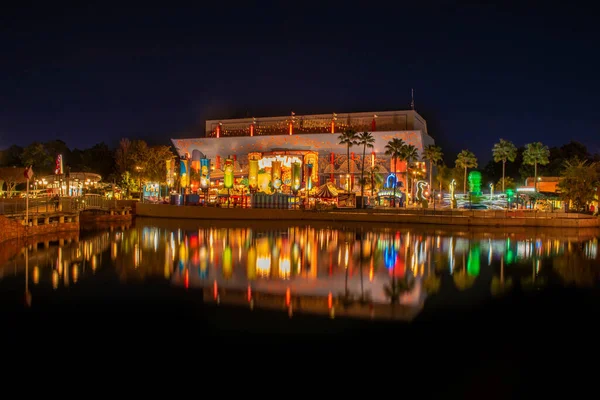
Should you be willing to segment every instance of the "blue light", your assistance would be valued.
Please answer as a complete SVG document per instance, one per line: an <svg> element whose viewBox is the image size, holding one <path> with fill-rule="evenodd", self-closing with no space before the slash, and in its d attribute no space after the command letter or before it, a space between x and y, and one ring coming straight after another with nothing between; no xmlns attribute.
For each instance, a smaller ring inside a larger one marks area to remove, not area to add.
<svg viewBox="0 0 600 400"><path fill-rule="evenodd" d="M395 175L396 174L390 174L386 179L386 183L385 187L388 188L393 188L397 183L397 179ZM391 184L390 185L390 180L393 180L393 183Z"/></svg>
<svg viewBox="0 0 600 400"><path fill-rule="evenodd" d="M395 266L396 262L396 254L395 248L391 246L387 246L384 251L384 261L386 268L391 269Z"/></svg>

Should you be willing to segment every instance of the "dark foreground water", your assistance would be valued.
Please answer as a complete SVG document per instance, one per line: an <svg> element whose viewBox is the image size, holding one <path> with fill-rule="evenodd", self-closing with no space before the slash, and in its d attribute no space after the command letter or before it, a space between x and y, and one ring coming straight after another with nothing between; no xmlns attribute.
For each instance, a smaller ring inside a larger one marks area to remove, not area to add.
<svg viewBox="0 0 600 400"><path fill-rule="evenodd" d="M407 288L399 297L400 306L417 309L424 307L422 315L433 309L470 309L504 295L560 287L596 288L600 274L597 230L512 230L416 227L285 223L264 221L232 223L160 220L139 218L129 226L90 227L79 234L37 238L27 243L11 242L3 248L5 261L0 269L0 293L22 292L14 299L24 307L42 308L48 296L62 297L85 286L87 292L104 294L107 301L116 293L132 286L178 288L190 290L205 290L204 300L226 302L241 293L240 299L263 296L265 304L271 299L293 303L292 299L303 298L317 311L322 304L325 308L346 299L353 304L389 305L393 280L406 282Z"/></svg>
<svg viewBox="0 0 600 400"><path fill-rule="evenodd" d="M282 344L281 363L303 359L320 347L327 348L309 359L336 370L345 365L341 360L351 355L354 373L364 374L368 365L395 363L422 368L450 386L439 386L449 393L455 387L477 393L476 398L503 398L525 386L539 388L531 373L541 367L574 365L577 356L593 360L597 339L596 320L600 317L598 231L458 229L354 224L341 225L268 222L236 223L137 219L132 226L89 227L80 233L38 238L30 243L9 242L0 247L0 306L5 344L21 339L38 352L40 340L54 349L103 353L105 348L155 355L174 350L186 354L192 349L232 351L234 361L259 363L276 344ZM377 312L389 305L392 278L409 284L400 297L398 307L419 310L413 322L379 320ZM356 310L357 318L342 318L344 308ZM333 319L329 311L331 305L339 309ZM287 302L298 307L290 314ZM360 356L371 359L363 365ZM570 358L566 365L558 360ZM212 339L200 338L211 333Z"/></svg>

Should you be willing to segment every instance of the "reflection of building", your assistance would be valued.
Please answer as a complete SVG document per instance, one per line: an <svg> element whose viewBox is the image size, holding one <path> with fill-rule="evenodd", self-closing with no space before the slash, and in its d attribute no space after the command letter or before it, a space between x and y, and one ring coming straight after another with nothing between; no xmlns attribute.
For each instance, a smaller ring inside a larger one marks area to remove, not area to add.
<svg viewBox="0 0 600 400"><path fill-rule="evenodd" d="M278 117L223 120L211 120L206 122L206 137L191 139L171 139L180 157L191 161L196 157L209 159L211 163L211 180L227 179L225 167L227 160L232 160L234 177L249 177L253 173L249 155L253 154L262 159L280 156L285 157L300 156L302 177L300 181L302 189L311 183L316 187L328 181L335 182L338 187L345 187L348 179L356 181L361 169L362 148L357 146L350 149L350 165L348 171L347 146L339 143L339 134L351 128L357 132L369 131L375 139L374 148L366 154L365 169L368 170L376 166L380 174L384 174L396 168L397 172L404 172L406 167L402 162L392 167L389 157L385 156L385 146L392 139L399 138L408 144L414 145L420 154L425 146L435 142L428 134L426 122L416 111L404 111L374 112L340 114L296 115ZM282 171L283 191L293 183L291 173L286 176L286 171ZM314 182L306 181L307 167L308 163L312 164L310 174L315 177ZM269 182L276 183L276 179L271 172ZM307 154L315 154L310 163ZM268 171L258 167L261 172L269 175ZM184 168L191 167L189 162ZM190 184L194 190L193 180ZM195 179L199 182L199 176Z"/></svg>

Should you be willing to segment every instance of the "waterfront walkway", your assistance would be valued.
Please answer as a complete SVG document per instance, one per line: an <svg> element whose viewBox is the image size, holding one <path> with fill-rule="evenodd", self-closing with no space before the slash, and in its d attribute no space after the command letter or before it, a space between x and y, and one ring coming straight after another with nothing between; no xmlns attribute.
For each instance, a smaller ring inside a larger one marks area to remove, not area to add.
<svg viewBox="0 0 600 400"><path fill-rule="evenodd" d="M341 209L326 211L273 209L231 208L205 207L199 206L179 206L160 204L137 203L136 216L167 218L218 220L300 220L307 221L392 223L469 226L510 227L543 227L566 228L600 228L600 218L583 214L556 212L515 211L477 210L442 210L420 209Z"/></svg>

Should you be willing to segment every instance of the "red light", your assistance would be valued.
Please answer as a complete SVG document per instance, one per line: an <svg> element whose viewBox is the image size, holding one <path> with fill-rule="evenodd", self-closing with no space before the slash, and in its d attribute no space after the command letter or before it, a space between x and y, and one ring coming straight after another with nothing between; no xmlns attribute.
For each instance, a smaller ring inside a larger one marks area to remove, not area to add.
<svg viewBox="0 0 600 400"><path fill-rule="evenodd" d="M185 273L184 284L186 289L190 288L189 287L189 270L186 269Z"/></svg>
<svg viewBox="0 0 600 400"><path fill-rule="evenodd" d="M291 294L289 286L286 290L286 294L285 298L286 306L290 307L289 306L291 302Z"/></svg>
<svg viewBox="0 0 600 400"><path fill-rule="evenodd" d="M333 305L333 301L332 294L333 293L329 292L328 297L328 308L331 309Z"/></svg>
<svg viewBox="0 0 600 400"><path fill-rule="evenodd" d="M252 294L251 287L252 286L248 285L247 292L247 300L250 302L252 298Z"/></svg>
<svg viewBox="0 0 600 400"><path fill-rule="evenodd" d="M218 288L216 280L214 281L213 290L213 295L215 300L217 299L218 295Z"/></svg>

